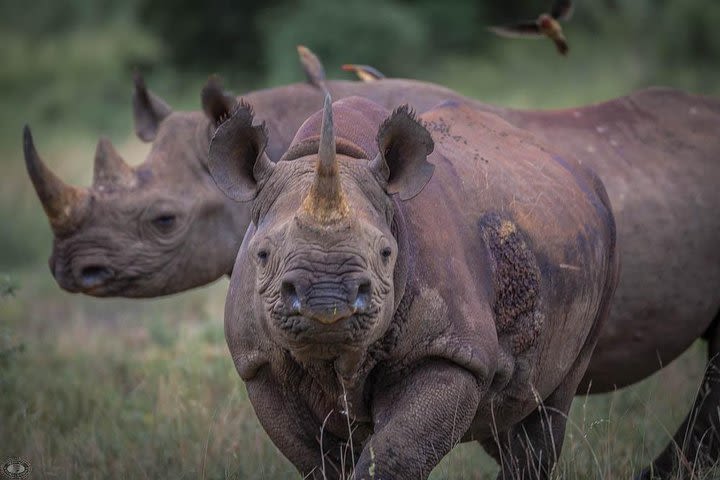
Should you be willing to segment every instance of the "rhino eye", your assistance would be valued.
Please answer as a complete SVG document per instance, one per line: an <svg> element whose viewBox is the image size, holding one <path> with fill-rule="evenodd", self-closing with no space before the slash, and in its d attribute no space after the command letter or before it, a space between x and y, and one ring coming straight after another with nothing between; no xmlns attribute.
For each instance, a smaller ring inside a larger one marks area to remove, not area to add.
<svg viewBox="0 0 720 480"><path fill-rule="evenodd" d="M167 233L172 230L175 225L176 221L176 216L172 214L162 214L152 219L152 223L155 228L162 233Z"/></svg>
<svg viewBox="0 0 720 480"><path fill-rule="evenodd" d="M267 262L269 257L269 253L266 249L262 249L257 252L257 257L263 267Z"/></svg>
<svg viewBox="0 0 720 480"><path fill-rule="evenodd" d="M381 251L381 256L383 260L383 262L387 263L387 262L390 258L392 254L392 249L389 247L384 247Z"/></svg>

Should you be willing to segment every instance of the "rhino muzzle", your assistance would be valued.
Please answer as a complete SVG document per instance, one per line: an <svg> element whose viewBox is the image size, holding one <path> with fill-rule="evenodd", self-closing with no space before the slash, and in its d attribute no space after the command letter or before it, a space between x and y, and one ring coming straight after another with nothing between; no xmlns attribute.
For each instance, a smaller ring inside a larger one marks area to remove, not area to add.
<svg viewBox="0 0 720 480"><path fill-rule="evenodd" d="M114 274L111 269L103 265L90 264L81 268L77 276L76 280L82 291L83 290L90 290L101 287L105 285L114 278Z"/></svg>
<svg viewBox="0 0 720 480"><path fill-rule="evenodd" d="M356 278L343 280L335 279L328 279L312 283L306 281L299 276L290 274L285 276L281 284L281 299L287 311L292 315L299 315L324 325L331 325L357 314L364 314L369 310L372 285L370 278L364 275Z"/></svg>
<svg viewBox="0 0 720 480"><path fill-rule="evenodd" d="M59 260L54 252L49 261L50 271L60 287L69 292L81 292L89 295L98 296L103 296L108 294L107 287L111 286L117 279L117 275L114 269L104 261L100 260L80 260L73 258L69 260Z"/></svg>

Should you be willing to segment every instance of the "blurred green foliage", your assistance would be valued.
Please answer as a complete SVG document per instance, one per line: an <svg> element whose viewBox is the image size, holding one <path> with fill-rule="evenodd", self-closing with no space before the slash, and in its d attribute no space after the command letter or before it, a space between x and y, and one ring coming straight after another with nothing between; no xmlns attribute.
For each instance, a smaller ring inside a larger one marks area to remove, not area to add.
<svg viewBox="0 0 720 480"><path fill-rule="evenodd" d="M126 113L131 70L137 67L163 86L165 96L186 100L208 74L218 71L231 80L230 85L246 89L301 80L294 47L303 43L320 54L331 77L336 77L340 63L369 63L391 75L433 79L448 58L491 59L499 66L518 42L528 51L539 52L536 44L496 38L484 29L488 25L529 18L548 8L546 0L516 0L505 2L479 2L475 0L349 0L342 2L323 0L95 0L38 0L31 2L4 0L0 2L0 84L5 107L0 115L0 140L5 140L23 118L49 125L60 122L67 127L88 122L98 131L118 130L128 116L108 115L109 108ZM576 15L567 26L573 56L583 55L576 45L592 44L583 61L589 65L599 48L622 57L634 53L649 74L638 78L638 82L659 77L652 72L663 71L662 82L710 93L717 90L720 53L720 2L709 0L637 0L622 2L615 0L576 0ZM583 64L575 57L575 66Z"/></svg>
<svg viewBox="0 0 720 480"><path fill-rule="evenodd" d="M262 40L267 58L269 83L279 84L298 79L297 56L294 46L299 43L310 47L322 60L330 77L339 70L341 63L372 63L382 70L391 71L398 76L411 76L424 59L430 45L429 29L412 8L397 3L380 0L348 0L341 2L328 2L324 0L299 0L265 12L261 19L266 35Z"/></svg>
<svg viewBox="0 0 720 480"><path fill-rule="evenodd" d="M3 112L0 116L0 134L9 130L16 135L26 114L30 112L34 121L49 124L62 122L66 127L78 120L85 122L89 121L104 129L117 127L117 117L107 116L107 105L127 104L128 74L133 65L160 61L162 47L154 35L138 27L134 19L133 2L72 0L68 1L39 0L31 2L3 2L0 6L0 89L3 93ZM72 113L81 111L80 118Z"/></svg>
<svg viewBox="0 0 720 480"><path fill-rule="evenodd" d="M14 296L19 287L17 281L7 274L0 273L0 299L7 297Z"/></svg>
<svg viewBox="0 0 720 480"><path fill-rule="evenodd" d="M282 2L282 0L249 1L245 0L169 0L156 1L148 0L140 0L137 16L141 24L154 33L168 47L168 60L178 67L205 71L215 69L220 65L232 65L245 71L260 72L264 66L263 52L258 46L263 37L258 20L262 12Z"/></svg>

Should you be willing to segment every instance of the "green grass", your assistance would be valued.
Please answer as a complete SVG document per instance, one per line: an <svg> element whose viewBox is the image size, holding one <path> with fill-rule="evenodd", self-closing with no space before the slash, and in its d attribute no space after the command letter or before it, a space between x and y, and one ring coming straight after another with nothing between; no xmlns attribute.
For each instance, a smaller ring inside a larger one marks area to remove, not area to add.
<svg viewBox="0 0 720 480"><path fill-rule="evenodd" d="M226 348L222 331L222 312L227 280L186 294L149 301L115 299L105 300L69 295L56 287L43 267L17 271L11 280L20 287L13 295L0 300L0 362L0 456L21 456L29 461L39 478L161 478L256 479L299 478L291 465L277 451L259 425ZM704 352L699 344L671 365L645 382L612 394L577 398L572 410L557 478L629 478L631 472L646 464L663 447L689 407L704 367ZM458 445L433 472L432 479L493 479L498 467L476 444Z"/></svg>
<svg viewBox="0 0 720 480"><path fill-rule="evenodd" d="M47 280L44 272L29 272L21 277L23 289L0 305L4 334L0 352L23 346L3 358L0 373L3 394L0 398L0 456L18 455L29 460L35 471L48 478L263 478L293 477L293 468L279 456L256 421L241 382L232 365L222 334L221 310L226 282L183 296L152 301L101 300L65 295Z"/></svg>

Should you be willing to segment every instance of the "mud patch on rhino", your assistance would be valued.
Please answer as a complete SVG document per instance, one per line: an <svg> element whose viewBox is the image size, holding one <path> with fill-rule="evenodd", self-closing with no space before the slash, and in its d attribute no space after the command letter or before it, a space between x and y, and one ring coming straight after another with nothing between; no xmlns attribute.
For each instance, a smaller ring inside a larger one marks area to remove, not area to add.
<svg viewBox="0 0 720 480"><path fill-rule="evenodd" d="M523 234L514 222L494 213L484 216L480 221L480 227L492 259L495 296L493 307L499 340L514 355L518 355L532 348L539 338L544 322L544 316L540 310L540 287L541 275L535 256L528 246Z"/></svg>

